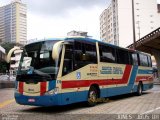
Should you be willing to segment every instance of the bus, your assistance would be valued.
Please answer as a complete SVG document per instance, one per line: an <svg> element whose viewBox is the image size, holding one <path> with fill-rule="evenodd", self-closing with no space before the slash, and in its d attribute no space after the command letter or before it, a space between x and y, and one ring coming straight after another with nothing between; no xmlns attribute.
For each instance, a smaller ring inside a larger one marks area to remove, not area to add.
<svg viewBox="0 0 160 120"><path fill-rule="evenodd" d="M22 105L45 106L50 106L65 105L80 102L85 102L89 104L87 105L93 106L97 104L98 99L119 95L131 93L136 93L141 96L143 91L153 88L153 73L151 57L149 54L138 51L123 48L100 41L94 39L82 37L67 37L69 38L51 39L47 39L38 41L24 46L19 66L17 72L15 87L15 99L17 103Z"/></svg>

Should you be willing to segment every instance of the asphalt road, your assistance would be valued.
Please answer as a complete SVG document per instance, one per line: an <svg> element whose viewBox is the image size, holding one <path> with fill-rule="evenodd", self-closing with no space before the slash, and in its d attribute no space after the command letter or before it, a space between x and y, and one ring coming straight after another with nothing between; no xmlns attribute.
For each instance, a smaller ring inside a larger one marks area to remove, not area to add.
<svg viewBox="0 0 160 120"><path fill-rule="evenodd" d="M66 119L66 120L70 119L74 120L77 119L81 120L86 119L84 120L92 119L90 120L103 119L117 119L115 120L122 119L126 119L126 120L130 119L147 120L145 119L152 120L159 120L160 118L160 85L154 85L154 88L150 90L143 92L145 93L141 96L137 96L134 94L130 94L113 97L109 98L110 99L106 102L100 103L94 107L90 107L86 106L87 105L83 103L79 103L65 106L57 107L41 107L29 106L19 105L15 102L13 92L14 94L14 89L1 89L0 92L0 120L47 120L45 119L51 120L49 119L55 120L53 119L61 120Z"/></svg>

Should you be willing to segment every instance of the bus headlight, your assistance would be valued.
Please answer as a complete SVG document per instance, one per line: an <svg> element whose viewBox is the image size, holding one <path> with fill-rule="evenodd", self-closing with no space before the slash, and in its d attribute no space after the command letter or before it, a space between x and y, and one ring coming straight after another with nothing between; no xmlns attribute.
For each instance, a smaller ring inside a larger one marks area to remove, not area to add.
<svg viewBox="0 0 160 120"><path fill-rule="evenodd" d="M45 95L53 95L58 93L59 89L57 86L56 88L55 88L51 90L46 92Z"/></svg>
<svg viewBox="0 0 160 120"><path fill-rule="evenodd" d="M19 93L18 89L14 89L14 93L16 94L20 94Z"/></svg>

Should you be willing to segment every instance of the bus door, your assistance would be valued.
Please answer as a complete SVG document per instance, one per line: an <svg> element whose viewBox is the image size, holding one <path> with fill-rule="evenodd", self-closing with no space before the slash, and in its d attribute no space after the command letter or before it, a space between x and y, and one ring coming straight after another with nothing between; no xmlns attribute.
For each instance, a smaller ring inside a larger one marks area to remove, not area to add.
<svg viewBox="0 0 160 120"><path fill-rule="evenodd" d="M74 74L75 74L73 70L74 55L73 52L73 43L67 42L66 41L63 45L63 50L61 64L61 79L60 77L61 81L61 86L62 100L62 104L67 104L71 103L76 102L76 89L77 91L76 86L76 78Z"/></svg>

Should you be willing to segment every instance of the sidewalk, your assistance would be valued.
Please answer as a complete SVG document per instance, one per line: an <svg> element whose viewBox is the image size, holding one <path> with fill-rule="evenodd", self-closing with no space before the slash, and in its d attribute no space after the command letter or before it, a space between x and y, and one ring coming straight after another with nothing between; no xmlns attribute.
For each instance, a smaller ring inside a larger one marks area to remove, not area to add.
<svg viewBox="0 0 160 120"><path fill-rule="evenodd" d="M159 78L155 79L154 80L154 84L156 85L160 85L160 78L158 79Z"/></svg>

